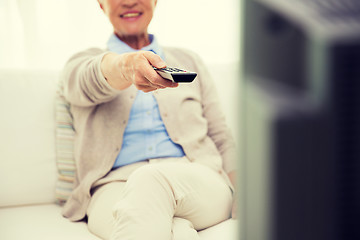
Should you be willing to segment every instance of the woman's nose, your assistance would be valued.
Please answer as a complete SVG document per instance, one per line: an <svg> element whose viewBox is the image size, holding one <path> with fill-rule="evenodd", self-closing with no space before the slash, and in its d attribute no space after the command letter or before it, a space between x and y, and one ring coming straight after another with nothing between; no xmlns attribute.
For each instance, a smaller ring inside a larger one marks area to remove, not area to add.
<svg viewBox="0 0 360 240"><path fill-rule="evenodd" d="M131 8L137 5L138 1L139 0L123 0L122 3L123 6L126 7Z"/></svg>

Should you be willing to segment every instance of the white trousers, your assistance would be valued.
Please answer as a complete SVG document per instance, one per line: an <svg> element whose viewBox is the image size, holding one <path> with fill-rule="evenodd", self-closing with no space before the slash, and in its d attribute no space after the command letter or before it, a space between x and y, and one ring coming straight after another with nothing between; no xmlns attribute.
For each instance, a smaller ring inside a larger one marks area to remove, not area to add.
<svg viewBox="0 0 360 240"><path fill-rule="evenodd" d="M199 240L197 231L210 227L229 218L232 204L232 194L229 187L219 173L203 165L189 162L186 158L175 161L165 159L155 163L151 162L135 170L129 177L127 181L114 181L101 186L94 192L87 212L88 218L88 227L91 232L103 239L120 240Z"/></svg>

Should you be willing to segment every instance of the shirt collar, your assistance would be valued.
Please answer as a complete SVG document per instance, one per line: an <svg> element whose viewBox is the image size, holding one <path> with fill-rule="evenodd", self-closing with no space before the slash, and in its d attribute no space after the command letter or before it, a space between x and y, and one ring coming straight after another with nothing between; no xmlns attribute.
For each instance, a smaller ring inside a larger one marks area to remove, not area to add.
<svg viewBox="0 0 360 240"><path fill-rule="evenodd" d="M125 53L139 51L136 49L134 49L129 46L124 42L122 41L113 33L110 37L107 43L107 47L109 50L118 54L121 54ZM165 61L165 57L161 47L160 46L155 36L151 34L149 34L150 44L146 46L139 50L147 51L151 51L155 53L160 56Z"/></svg>

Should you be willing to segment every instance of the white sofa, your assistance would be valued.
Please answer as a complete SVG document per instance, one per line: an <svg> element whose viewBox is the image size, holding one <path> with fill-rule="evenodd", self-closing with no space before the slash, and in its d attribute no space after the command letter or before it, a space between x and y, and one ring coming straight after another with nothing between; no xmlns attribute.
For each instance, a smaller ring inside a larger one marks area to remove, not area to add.
<svg viewBox="0 0 360 240"><path fill-rule="evenodd" d="M0 124L0 240L44 239L49 240L61 239L72 240L83 240L100 239L89 232L84 222L71 222L61 216L61 207L55 204L55 186L57 178L57 170L55 162L55 137L54 102L59 71L31 70L0 70L0 107L1 111ZM217 81L222 102L230 125L236 130L233 103L236 92L234 85L236 78L236 63L219 65L210 68ZM215 226L200 232L201 240L237 240L237 228L238 221L228 220Z"/></svg>

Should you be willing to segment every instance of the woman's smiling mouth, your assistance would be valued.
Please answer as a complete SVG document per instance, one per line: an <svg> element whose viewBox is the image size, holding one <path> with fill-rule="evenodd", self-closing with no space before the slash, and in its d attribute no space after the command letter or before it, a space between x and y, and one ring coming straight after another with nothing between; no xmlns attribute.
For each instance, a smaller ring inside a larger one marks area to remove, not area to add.
<svg viewBox="0 0 360 240"><path fill-rule="evenodd" d="M141 15L143 14L140 12L126 12L128 13L121 14L120 17L123 18L135 18L140 16Z"/></svg>

